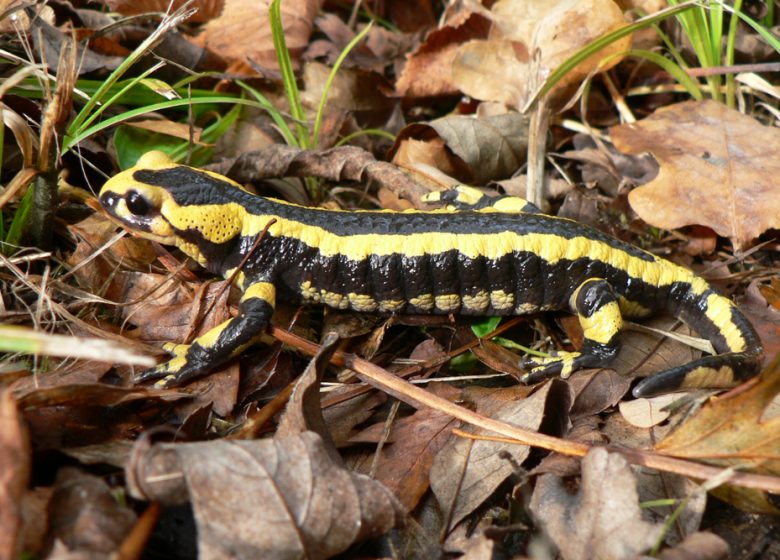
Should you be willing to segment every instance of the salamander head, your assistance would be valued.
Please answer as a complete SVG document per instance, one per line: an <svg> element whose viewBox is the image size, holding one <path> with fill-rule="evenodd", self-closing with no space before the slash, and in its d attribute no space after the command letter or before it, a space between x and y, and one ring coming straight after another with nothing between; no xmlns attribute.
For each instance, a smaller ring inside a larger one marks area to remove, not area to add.
<svg viewBox="0 0 780 560"><path fill-rule="evenodd" d="M154 151L143 155L135 166L118 174L105 183L98 198L110 216L131 232L165 244L177 245L199 261L203 260L202 255L195 253L195 246L222 245L240 234L246 212L243 200L250 195L234 182L218 174L177 164L162 152Z"/></svg>
<svg viewBox="0 0 780 560"><path fill-rule="evenodd" d="M157 170L175 168L176 164L163 152L153 151L142 156L134 167L118 174L105 183L99 195L99 200L110 216L131 232L167 245L176 245L177 236L165 213L171 212L172 196L164 187L139 181L135 176L139 170Z"/></svg>

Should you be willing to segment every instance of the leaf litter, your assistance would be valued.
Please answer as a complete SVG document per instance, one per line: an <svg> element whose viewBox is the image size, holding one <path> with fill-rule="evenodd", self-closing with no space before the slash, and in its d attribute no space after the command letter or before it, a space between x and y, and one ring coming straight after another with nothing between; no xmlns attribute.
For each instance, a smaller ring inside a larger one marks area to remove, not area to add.
<svg viewBox="0 0 780 560"><path fill-rule="evenodd" d="M519 374L512 351L487 338L479 342L464 322L423 318L390 321L375 330L313 312L280 309L275 318L276 345L268 353L250 352L238 364L178 391L133 386L134 368L58 358L4 361L0 370L0 518L12 530L0 536L0 556L23 552L52 557L74 554L139 556L146 546L186 556L186 530L173 529L179 549L160 544L159 533L182 511L197 524L197 549L202 557L380 557L391 546L396 557L435 556L446 550L479 560L501 554L526 554L532 538L563 558L635 556L666 543L658 558L718 558L728 549L746 558L745 543L777 530L776 522L751 516L737 539L727 521L710 527L729 541L698 530L718 506L735 518L733 507L707 500L708 479L724 480L712 463L764 474L764 479L741 471L714 493L742 510L776 513L777 456L772 365L755 386L714 398L695 393L675 400L626 401L633 378L690 360L699 351L654 334L629 331L614 369L583 371L532 390L493 373ZM488 5L453 5L439 15L428 1L364 7L384 18L347 57L329 92L317 151L282 145L277 121L248 110L216 145L212 168L268 194L308 204L307 180L334 185L324 203L330 207L428 208L420 199L429 192L465 181L480 186L511 177L496 188L523 195L528 135L527 118L506 107L518 107L567 56L605 32L625 24L627 16L611 1L553 2L544 6L505 0ZM566 110L544 141L567 156L548 168L548 206L706 273L722 292L733 293L764 339L768 363L780 347L776 247L776 197L769 154L775 141L773 124L711 102L685 102L655 110L661 97L627 98L631 108L648 117L617 127L614 91L641 81L669 84L668 77L622 60L629 38L581 64L554 93L560 106L609 52L612 69L576 110ZM51 256L3 262L1 321L83 336L101 335L151 356L161 341L185 341L235 313L236 293L189 267L177 254L141 239L123 237L99 214L72 212L75 200L95 201L83 187L101 180L66 155L71 200L59 208L57 257L69 272L53 275L35 265ZM241 0L205 1L179 32L158 45L157 55L171 61L159 83L187 80L187 67L216 72L203 86L235 94L231 79L239 73L287 116L266 8ZM369 20L332 3L284 0L281 17L306 112L314 113L328 83L329 67ZM69 22L85 40L79 45L83 75L101 80L151 29L116 32L114 16L56 2L58 17L42 10L37 27L46 61L53 70ZM169 112L112 139L118 159L153 147L151 129L174 140L202 138L196 149L208 148L208 119L196 111L186 117ZM582 343L576 319L515 322L503 336L524 344L576 348ZM419 389L395 378L448 376L469 347L472 375ZM305 359L289 349L314 355L323 325L338 324L343 338L338 351L329 340L288 395ZM36 123L45 103L4 95L4 110ZM106 2L112 11L127 14L168 10L168 2ZM330 353L340 369L337 389L320 399L321 379ZM102 152L108 138L95 136L79 146L87 160ZM21 188L4 194L4 219L20 205ZM649 230L632 212L649 225L669 229L697 225L667 234ZM730 239L741 260L730 258L720 236ZM9 163L25 148L8 145ZM567 129L572 118L578 121L579 140ZM771 539L761 552L770 555L780 546ZM680 507L673 530L661 530ZM638 505L647 500L664 502L651 510ZM644 467L633 474L623 457ZM678 329L667 322L656 325L667 333ZM589 22L572 33L572 20ZM147 499L167 504L143 509ZM363 352L371 364L349 354ZM362 134L376 127L386 135Z"/></svg>

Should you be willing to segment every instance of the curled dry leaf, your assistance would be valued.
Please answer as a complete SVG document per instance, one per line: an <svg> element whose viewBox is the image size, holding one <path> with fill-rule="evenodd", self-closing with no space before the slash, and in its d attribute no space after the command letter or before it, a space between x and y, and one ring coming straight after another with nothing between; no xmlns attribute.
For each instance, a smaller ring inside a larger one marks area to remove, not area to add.
<svg viewBox="0 0 780 560"><path fill-rule="evenodd" d="M459 90L452 80L451 71L458 47L466 41L487 37L491 22L481 14L463 10L441 27L430 32L418 49L407 57L407 62L396 83L396 90L402 97L425 97L457 94Z"/></svg>
<svg viewBox="0 0 780 560"><path fill-rule="evenodd" d="M224 0L224 8L219 16L207 23L203 32L194 40L200 45L211 50L226 60L241 63L250 61L262 67L279 69L269 22L269 0ZM313 27L313 22L322 4L322 0L285 0L281 5L281 16L286 44L295 65L306 47Z"/></svg>
<svg viewBox="0 0 780 560"><path fill-rule="evenodd" d="M199 558L204 560L229 557L275 559L304 558L328 558L345 550L357 541L384 533L397 524L403 515L400 505L385 487L365 476L350 472L334 463L326 451L321 438L312 431L289 437L250 441L217 441L181 444L156 444L138 453L136 462L128 467L127 472L131 493L138 498L158 500L167 505L190 500L197 525Z"/></svg>
<svg viewBox="0 0 780 560"><path fill-rule="evenodd" d="M685 102L659 109L651 116L639 122L613 127L610 132L616 148L631 154L651 152L661 164L659 175L649 183L632 191L629 196L631 206L643 220L655 226L670 229L696 224L710 227L722 236L730 238L736 249L740 250L767 229L780 227L780 186L777 181L780 165L776 155L780 149L780 132L777 128L763 126L753 119L718 102L708 100Z"/></svg>
<svg viewBox="0 0 780 560"><path fill-rule="evenodd" d="M654 525L643 520L635 480L630 467L624 458L618 453L608 453L604 448L595 448L582 460L582 478L579 491L573 496L559 477L551 474L541 475L533 492L530 506L532 513L558 548L561 556L566 560L588 560L594 558L634 558L654 544L664 528L660 525Z"/></svg>
<svg viewBox="0 0 780 560"><path fill-rule="evenodd" d="M722 466L732 466L762 474L780 475L780 415L765 419L765 412L780 390L780 358L777 358L762 374L759 381L746 390L711 400L695 415L670 434L658 444L657 450L669 455L684 458L702 460ZM742 509L778 515L780 511L774 498L759 490L734 487L720 487L714 494Z"/></svg>
<svg viewBox="0 0 780 560"><path fill-rule="evenodd" d="M356 181L364 183L373 182L419 205L421 197L430 191L412 180L404 171L389 163L376 160L374 156L365 150L351 146L340 147L322 151L302 150L294 147L277 144L261 151L245 154L231 161L226 161L217 171L227 175L240 183L256 182L266 178L287 177L292 176L301 177L312 176L334 181Z"/></svg>
<svg viewBox="0 0 780 560"><path fill-rule="evenodd" d="M548 75L573 54L597 38L626 24L620 7L611 0L559 0L547 2L529 2L525 0L500 0L493 5L489 13L494 25L489 39L470 41L459 48L452 66L452 78L461 91L477 99L497 101L513 107L522 106L532 89L539 86ZM602 72L620 62L619 54L630 46L630 35L615 42L594 54L567 74L558 84L559 90L578 84L604 61Z"/></svg>
<svg viewBox="0 0 780 560"><path fill-rule="evenodd" d="M49 537L64 545L69 552L83 554L68 557L103 557L107 558L109 553L115 553L137 518L130 506L120 504L116 499L113 490L101 477L84 473L73 467L66 467L59 470L49 506ZM54 557L67 557L61 550L60 556L55 553ZM96 556L98 552L107 556Z"/></svg>
<svg viewBox="0 0 780 560"><path fill-rule="evenodd" d="M454 160L442 171L456 175L460 180L474 184L484 184L490 181L509 177L519 169L525 161L528 145L528 118L517 113L506 113L482 118L464 116L449 116L426 123L418 123L407 126L399 134L393 150L398 150L393 162L405 167L413 167L416 162L414 154L419 152L404 149L404 145L413 138L425 140L431 151L426 157L432 156L431 161L421 161L427 163L448 159Z"/></svg>

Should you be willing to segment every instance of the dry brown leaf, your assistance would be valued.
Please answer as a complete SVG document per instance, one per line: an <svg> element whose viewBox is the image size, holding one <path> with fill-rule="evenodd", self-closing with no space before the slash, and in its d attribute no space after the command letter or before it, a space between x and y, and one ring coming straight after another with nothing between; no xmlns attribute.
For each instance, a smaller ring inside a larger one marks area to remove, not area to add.
<svg viewBox="0 0 780 560"><path fill-rule="evenodd" d="M402 170L387 162L377 160L371 153L353 146L344 146L321 151L303 150L289 146L277 144L266 149L240 156L233 161L226 160L215 170L230 177L240 183L257 181L268 178L295 176L300 177L313 176L335 181L354 181L367 182L388 188L396 194L412 201L417 205L421 204L420 198L430 191L413 180Z"/></svg>
<svg viewBox="0 0 780 560"><path fill-rule="evenodd" d="M624 419L633 426L643 428L648 428L655 426L668 419L671 415L671 411L665 408L680 398L678 394L668 394L647 399L645 398L636 399L631 401L620 402L619 406L619 410Z"/></svg>
<svg viewBox="0 0 780 560"><path fill-rule="evenodd" d="M202 142L201 139L202 128L198 127L193 127L188 123L180 123L165 119L146 119L124 123L128 126L189 141L201 146L209 146L214 145Z"/></svg>
<svg viewBox="0 0 780 560"><path fill-rule="evenodd" d="M634 473L636 477L640 503L644 503L644 508L653 520L662 523L668 520L670 515L676 515L674 527L669 529L664 535L664 542L668 545L676 544L700 529L705 510L708 502L708 496L699 483L680 475L648 469L637 469ZM674 500L671 504L668 500Z"/></svg>
<svg viewBox="0 0 780 560"><path fill-rule="evenodd" d="M80 553L87 557L91 554L99 553L106 554L115 553L135 521L136 515L128 505L122 506L115 498L114 492L101 477L84 473L73 467L65 467L58 471L54 491L49 506L49 537L63 545L72 553ZM66 557L61 549L59 557Z"/></svg>
<svg viewBox="0 0 780 560"><path fill-rule="evenodd" d="M450 527L454 526L486 500L514 471L514 464L519 464L527 457L530 450L528 446L483 440L473 440L465 438L452 438L436 456L430 473L431 487L443 511L449 513ZM527 429L538 430L546 411L549 401L557 401L565 390L565 383L554 379L527 398L523 398L527 391L525 387L513 387L501 389L470 388L464 392L463 400L474 402L477 412L488 417L513 424ZM506 454L512 457L513 461L507 459Z"/></svg>
<svg viewBox="0 0 780 560"><path fill-rule="evenodd" d="M224 0L104 0L111 10L126 15L134 15L148 13L172 13L178 10L187 2L188 8L196 10L194 15L187 20L193 23L202 23L210 20L218 16L222 10L224 5Z"/></svg>
<svg viewBox="0 0 780 560"><path fill-rule="evenodd" d="M525 0L500 0L493 5L489 14L494 24L488 40L473 40L459 48L452 67L452 79L462 92L478 99L498 101L512 107L518 107L524 104L531 88L538 87L547 75L580 49L597 38L621 27L626 23L620 8L611 0L559 0L547 2L529 2ZM628 48L632 39L628 36L611 44L582 62L559 82L557 89L562 90L579 83L599 66L599 62ZM620 56L614 56L600 70L606 70L619 62ZM533 59L538 50L538 60Z"/></svg>
<svg viewBox="0 0 780 560"><path fill-rule="evenodd" d="M459 426L460 422L441 412L431 408L421 408L410 416L397 420L393 424L389 442L384 446L376 471L375 479L381 482L391 489L407 511L412 511L429 487L429 473L434 457L451 436L451 430ZM367 428L352 438L350 442L378 442L385 427L383 422ZM461 391L444 383L434 383L427 389L431 392L453 401L461 397Z"/></svg>
<svg viewBox="0 0 780 560"><path fill-rule="evenodd" d="M743 391L712 399L695 415L657 444L657 450L669 455L683 458L701 460L721 466L732 466L762 474L780 475L780 416L764 419L765 411L780 390L780 357L762 373L758 383ZM758 490L733 487L723 487L715 494L744 510L778 514L780 510L774 501Z"/></svg>
<svg viewBox="0 0 780 560"><path fill-rule="evenodd" d="M24 0L0 0L0 13L8 13L7 17L0 19L0 33L27 33L30 28L30 17L26 11L30 10L35 19L41 18L49 24L54 25L56 21L56 16L54 10L49 5L34 5ZM28 10L21 9L17 9L22 6L26 6ZM18 8L13 12L6 12L13 8Z"/></svg>
<svg viewBox="0 0 780 560"><path fill-rule="evenodd" d="M321 349L296 386L276 435L270 439L249 441L219 440L201 443L149 445L148 440L140 443L135 453L136 460L126 468L129 490L134 496L171 505L191 502L198 529L199 559L235 557L274 559L302 558L325 559L344 551L355 542L387 532L403 518L404 510L388 489L368 477L346 470L327 433L321 410L319 394L320 379L337 347L339 337L329 332ZM327 439L314 432L310 428L321 430Z"/></svg>
<svg viewBox="0 0 780 560"><path fill-rule="evenodd" d="M220 16L208 22L203 32L194 40L200 45L213 51L226 60L241 62L249 60L262 67L274 69L278 69L277 57L274 49L268 14L270 0L225 0L223 9ZM285 0L281 5L281 14L285 40L295 66L308 43L313 26L313 21L322 4L322 0Z"/></svg>
<svg viewBox="0 0 780 560"><path fill-rule="evenodd" d="M457 94L459 90L452 80L451 69L459 45L472 39L487 37L490 24L488 19L479 14L464 10L441 27L430 32L423 43L416 51L407 56L407 62L396 83L396 90L402 97L425 97Z"/></svg>
<svg viewBox="0 0 780 560"><path fill-rule="evenodd" d="M655 226L670 229L696 224L710 227L722 236L730 238L737 250L745 248L749 242L768 229L780 227L780 185L777 181L780 165L775 155L780 149L780 131L773 127L763 126L753 119L713 100L684 102L659 109L651 116L639 122L613 127L610 132L616 147L622 151L633 154L651 152L661 164L660 172L653 181L632 191L629 196L631 206L643 220Z"/></svg>
<svg viewBox="0 0 780 560"><path fill-rule="evenodd" d="M235 557L236 551L246 551L241 556L267 559L312 558L328 558L345 550L356 541L381 534L393 527L403 515L398 503L385 487L365 476L349 472L333 462L318 435L311 431L296 436L250 441L217 441L181 444L156 444L141 454L127 477L138 485L130 488L134 496L148 500L158 500L165 504L176 504L186 500L191 502L198 529L199 559Z"/></svg>
<svg viewBox="0 0 780 560"><path fill-rule="evenodd" d="M549 474L540 476L532 496L530 508L534 516L558 548L563 560L589 560L595 558L634 558L654 544L663 529L663 525L654 525L643 520L634 477L630 467L624 458L618 453L608 453L604 448L595 448L582 460L582 478L579 492L573 496L559 477Z"/></svg>
<svg viewBox="0 0 780 560"><path fill-rule="evenodd" d="M0 511L0 558L17 558L19 553L19 530L23 524L22 501L26 492L31 472L31 455L29 435L11 390L0 390L0 450Z"/></svg>
<svg viewBox="0 0 780 560"><path fill-rule="evenodd" d="M725 540L714 534L707 532L697 532L687 537L684 541L672 548L661 551L657 558L660 560L726 560L729 556L729 546Z"/></svg>
<svg viewBox="0 0 780 560"><path fill-rule="evenodd" d="M528 145L528 119L518 113L505 113L483 118L476 118L464 116L449 116L425 123L415 123L404 128L398 135L394 149L398 149L392 162L412 169L416 163L432 164L445 173L472 184L481 184L511 176L524 164ZM422 139L427 142L421 146L413 139ZM426 143L431 145L425 150Z"/></svg>

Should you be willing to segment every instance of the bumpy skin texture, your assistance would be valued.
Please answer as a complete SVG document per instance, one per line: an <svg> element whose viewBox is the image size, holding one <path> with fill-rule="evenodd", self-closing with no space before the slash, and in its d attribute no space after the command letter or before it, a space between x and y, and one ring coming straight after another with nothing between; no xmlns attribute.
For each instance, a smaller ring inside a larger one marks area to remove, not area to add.
<svg viewBox="0 0 780 560"><path fill-rule="evenodd" d="M618 353L622 316L646 316L664 310L682 319L710 341L719 353L661 373L638 384L633 394L643 396L690 387L729 387L757 373L761 348L756 332L735 306L690 271L574 221L546 215L522 199L510 197L489 198L466 186L429 197L449 204L448 209L426 212L344 212L302 207L250 194L225 177L172 163L160 152L150 152L134 167L108 180L99 197L106 210L132 232L178 247L214 273L229 277L242 265L236 277L244 293L237 316L186 346L172 346L173 359L146 372L141 379L164 378L173 385L212 370L249 346L269 322L277 297L291 302L316 303L363 312L486 315L513 315L568 308L579 315L585 338L581 352L558 352L550 358L526 358L529 383L556 375L567 376L577 368L604 366Z"/></svg>

